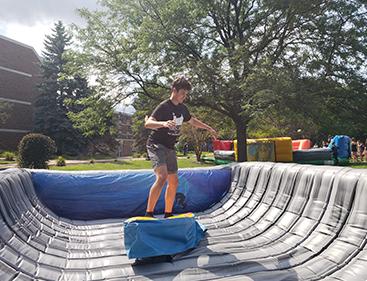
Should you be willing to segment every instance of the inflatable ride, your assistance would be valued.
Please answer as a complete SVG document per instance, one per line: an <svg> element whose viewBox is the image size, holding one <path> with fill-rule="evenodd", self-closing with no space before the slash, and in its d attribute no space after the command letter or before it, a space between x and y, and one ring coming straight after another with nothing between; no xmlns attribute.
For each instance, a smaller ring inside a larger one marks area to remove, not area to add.
<svg viewBox="0 0 367 281"><path fill-rule="evenodd" d="M300 139L298 140L292 140L292 147L293 151L300 150L304 150L311 149L312 145L312 144L311 140L307 139Z"/></svg>
<svg viewBox="0 0 367 281"><path fill-rule="evenodd" d="M291 138L287 137L279 137L277 138L247 139L247 161L259 161L282 162L292 162L293 158L292 149L292 142ZM227 164L236 161L238 152L237 144L237 140L232 141L228 140L214 140L213 143L214 155L214 159L210 159L209 157L203 157L203 161L211 161L217 164Z"/></svg>
<svg viewBox="0 0 367 281"><path fill-rule="evenodd" d="M247 139L247 161L258 161L281 162L293 162L303 164L330 165L344 165L349 163L350 151L350 137L343 135L336 135L331 141L328 148L311 148L312 142L308 139L293 140L289 137L268 138L254 139ZM214 158L207 157L203 157L203 161L209 161L218 164L227 164L233 162L237 159L238 150L237 145L237 140L232 141L228 140L216 140L213 142L214 152Z"/></svg>
<svg viewBox="0 0 367 281"><path fill-rule="evenodd" d="M202 239L190 223L158 218L152 224L167 222L165 227L153 227L156 232L162 229L164 235L170 236L169 230L178 229L181 235L189 237L191 249L168 260L140 265L134 265L134 259L130 259L125 244L132 245L125 236L124 228L135 221L129 218L143 215L150 185L154 179L153 171L89 172L58 172L11 169L0 172L0 281L59 280L229 280L346 280L367 280L367 171L341 167L304 165L289 163L249 162L215 168L179 170L180 183L174 209L176 213L193 212L198 223L208 229ZM138 250L149 246L150 238L144 239L146 245L138 245ZM157 207L157 214L163 212L161 197ZM169 242L167 237L162 243Z"/></svg>

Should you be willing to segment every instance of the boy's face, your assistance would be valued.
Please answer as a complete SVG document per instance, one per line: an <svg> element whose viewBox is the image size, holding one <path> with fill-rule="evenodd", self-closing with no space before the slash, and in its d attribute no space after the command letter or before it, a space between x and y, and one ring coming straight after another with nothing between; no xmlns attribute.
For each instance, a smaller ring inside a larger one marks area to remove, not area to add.
<svg viewBox="0 0 367 281"><path fill-rule="evenodd" d="M188 90L182 89L181 89L177 91L174 87L173 91L175 95L175 97L178 103L183 103L187 97L189 92Z"/></svg>

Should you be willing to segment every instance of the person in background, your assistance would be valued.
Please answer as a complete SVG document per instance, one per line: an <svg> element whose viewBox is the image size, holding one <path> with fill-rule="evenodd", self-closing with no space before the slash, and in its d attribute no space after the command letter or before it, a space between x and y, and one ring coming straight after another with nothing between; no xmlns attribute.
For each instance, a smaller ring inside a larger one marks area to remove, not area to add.
<svg viewBox="0 0 367 281"><path fill-rule="evenodd" d="M338 150L338 149L335 143L333 142L331 142L331 149L333 154L334 162L335 160L335 165L339 165Z"/></svg>
<svg viewBox="0 0 367 281"><path fill-rule="evenodd" d="M358 150L357 143L354 137L352 139L351 146L352 160L355 162L357 162L358 158Z"/></svg>
<svg viewBox="0 0 367 281"><path fill-rule="evenodd" d="M322 147L324 148L328 148L329 144L327 141L322 141Z"/></svg>
<svg viewBox="0 0 367 281"><path fill-rule="evenodd" d="M189 146L187 142L186 141L183 147L183 155L186 156L188 154L189 150Z"/></svg>
<svg viewBox="0 0 367 281"><path fill-rule="evenodd" d="M358 143L358 152L360 159L361 163L362 162L364 161L363 157L364 159L365 149L365 143L361 140L359 140Z"/></svg>

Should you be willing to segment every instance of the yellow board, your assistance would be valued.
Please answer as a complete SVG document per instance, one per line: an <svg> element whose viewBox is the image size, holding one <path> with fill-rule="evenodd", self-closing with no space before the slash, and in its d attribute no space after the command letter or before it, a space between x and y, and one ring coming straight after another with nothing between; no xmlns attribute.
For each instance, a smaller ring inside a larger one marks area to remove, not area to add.
<svg viewBox="0 0 367 281"><path fill-rule="evenodd" d="M194 217L194 214L192 213L183 213L185 214L180 214L173 216L169 217L168 219L183 218L190 218Z"/></svg>
<svg viewBox="0 0 367 281"><path fill-rule="evenodd" d="M133 217L126 220L127 224L128 223L136 221L146 221L159 220L163 218L157 218L141 216L136 216L138 217ZM192 213L183 213L185 214L180 214L172 216L166 219L186 218L190 218L194 217L194 214Z"/></svg>
<svg viewBox="0 0 367 281"><path fill-rule="evenodd" d="M133 217L126 220L127 224L128 223L135 221L146 221L157 220L157 218L150 217L138 216L137 217Z"/></svg>

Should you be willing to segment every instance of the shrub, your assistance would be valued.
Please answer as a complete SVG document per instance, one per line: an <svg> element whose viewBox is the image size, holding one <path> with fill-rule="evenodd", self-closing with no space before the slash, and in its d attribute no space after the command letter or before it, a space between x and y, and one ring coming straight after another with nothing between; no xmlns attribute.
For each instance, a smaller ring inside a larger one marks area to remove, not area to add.
<svg viewBox="0 0 367 281"><path fill-rule="evenodd" d="M56 164L58 166L66 166L65 158L61 156L60 155L57 159Z"/></svg>
<svg viewBox="0 0 367 281"><path fill-rule="evenodd" d="M6 161L14 161L15 159L15 153L7 151L3 153L3 157L4 157Z"/></svg>
<svg viewBox="0 0 367 281"><path fill-rule="evenodd" d="M56 150L56 146L53 140L47 136L40 134L36 134L32 133L23 137L18 146L18 165L23 168L44 169L48 168L47 161L52 157Z"/></svg>
<svg viewBox="0 0 367 281"><path fill-rule="evenodd" d="M132 155L133 158L141 158L143 154L142 152L134 152Z"/></svg>

